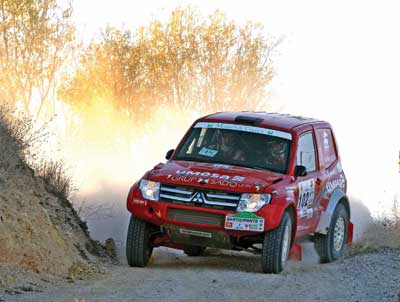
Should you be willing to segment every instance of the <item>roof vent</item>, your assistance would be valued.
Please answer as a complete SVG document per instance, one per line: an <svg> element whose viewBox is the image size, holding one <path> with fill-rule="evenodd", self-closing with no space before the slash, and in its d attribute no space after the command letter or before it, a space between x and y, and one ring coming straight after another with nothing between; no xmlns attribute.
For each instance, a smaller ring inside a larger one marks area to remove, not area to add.
<svg viewBox="0 0 400 302"><path fill-rule="evenodd" d="M263 120L262 118L247 116L238 116L235 118L235 122L250 124L256 124L262 122Z"/></svg>

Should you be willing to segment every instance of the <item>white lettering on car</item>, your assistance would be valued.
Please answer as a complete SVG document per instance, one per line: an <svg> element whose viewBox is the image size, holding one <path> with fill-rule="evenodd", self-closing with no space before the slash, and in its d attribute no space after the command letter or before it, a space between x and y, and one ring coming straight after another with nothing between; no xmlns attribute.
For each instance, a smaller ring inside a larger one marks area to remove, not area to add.
<svg viewBox="0 0 400 302"><path fill-rule="evenodd" d="M202 184L206 183L209 183L210 179L206 179L200 178L198 180L199 183L204 183Z"/></svg>
<svg viewBox="0 0 400 302"><path fill-rule="evenodd" d="M336 188L341 187L339 188L344 188L345 182L345 180L342 174L341 175L340 173L339 178L329 181L326 186L326 190L328 194L332 193Z"/></svg>
<svg viewBox="0 0 400 302"><path fill-rule="evenodd" d="M186 170L177 170L175 173L182 176L191 176L191 175L195 176L208 177L212 178L221 179L228 181L243 182L245 179L245 177L236 175L235 176L223 175L217 173L203 172L194 171Z"/></svg>
<svg viewBox="0 0 400 302"><path fill-rule="evenodd" d="M199 176L200 174L200 172L187 171L186 174L187 175L194 175Z"/></svg>
<svg viewBox="0 0 400 302"><path fill-rule="evenodd" d="M234 181L238 181L241 182L245 180L245 177L239 176L235 176L231 179Z"/></svg>
<svg viewBox="0 0 400 302"><path fill-rule="evenodd" d="M145 200L134 198L133 201L133 203L142 205L146 205L147 204L146 200Z"/></svg>
<svg viewBox="0 0 400 302"><path fill-rule="evenodd" d="M167 178L173 181L186 182L192 182L196 180L197 179L196 177L186 176L175 176L170 174L170 175L167 176Z"/></svg>
<svg viewBox="0 0 400 302"><path fill-rule="evenodd" d="M248 188L246 189L252 188L252 184L247 184L241 183L234 181L235 177L230 180L219 179L205 178L199 178L194 176L176 175L172 175L170 174L166 177L170 180L178 182L186 182L184 183L193 182L199 182L208 183L214 185L227 186L233 188ZM246 178L240 176L236 176L238 181Z"/></svg>
<svg viewBox="0 0 400 302"><path fill-rule="evenodd" d="M239 184L237 182L233 182L224 180L217 180L211 179L211 180L210 184L214 185L227 186L234 188L238 187Z"/></svg>

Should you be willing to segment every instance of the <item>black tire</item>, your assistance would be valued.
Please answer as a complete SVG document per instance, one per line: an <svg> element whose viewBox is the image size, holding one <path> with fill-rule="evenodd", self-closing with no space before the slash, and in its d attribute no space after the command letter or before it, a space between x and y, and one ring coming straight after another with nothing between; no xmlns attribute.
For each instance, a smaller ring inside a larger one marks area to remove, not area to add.
<svg viewBox="0 0 400 302"><path fill-rule="evenodd" d="M321 234L315 234L314 246L320 258L320 263L328 263L334 261L343 256L344 251L347 239L347 234L348 224L349 218L346 209L343 204L339 203L335 209L332 218L328 231L327 235ZM341 245L341 247L338 241L335 247L335 228L338 224L342 224L339 221L341 218L343 223L344 223L343 238Z"/></svg>
<svg viewBox="0 0 400 302"><path fill-rule="evenodd" d="M290 250L291 245L291 241L292 229L293 223L291 215L286 211L283 215L279 226L275 229L265 233L263 245L262 250L262 269L264 273L274 273L276 274L281 272L285 269ZM286 251L283 250L284 242L286 242L287 246ZM286 230L287 229L289 233L287 235ZM287 238L284 238L286 233Z"/></svg>
<svg viewBox="0 0 400 302"><path fill-rule="evenodd" d="M148 263L152 254L153 248L152 242L150 237L151 235L151 225L148 223L133 216L131 216L128 231L126 246L126 254L129 266L134 267L145 267Z"/></svg>
<svg viewBox="0 0 400 302"><path fill-rule="evenodd" d="M202 256L204 253L206 249L206 247L196 246L185 246L184 251L184 252L186 255L195 257L196 256Z"/></svg>

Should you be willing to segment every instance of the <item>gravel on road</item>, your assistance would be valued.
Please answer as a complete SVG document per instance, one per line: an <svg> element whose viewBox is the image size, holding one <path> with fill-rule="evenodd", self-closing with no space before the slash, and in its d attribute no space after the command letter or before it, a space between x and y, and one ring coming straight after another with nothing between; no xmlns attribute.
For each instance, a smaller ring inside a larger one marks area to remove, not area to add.
<svg viewBox="0 0 400 302"><path fill-rule="evenodd" d="M108 274L96 280L80 281L70 284L63 284L43 289L39 292L33 292L16 295L7 295L2 297L3 301L25 302L30 301L74 302L147 301L262 301L292 302L315 301L333 302L344 301L397 302L400 289L400 250L381 250L375 253L349 257L330 264L318 265L316 256L311 246L304 246L305 258L300 262L290 261L287 270L279 275L261 274L260 257L242 252L211 250L203 257L188 257L179 251L163 248L155 250L151 262L147 268L131 268L124 263L110 267Z"/></svg>

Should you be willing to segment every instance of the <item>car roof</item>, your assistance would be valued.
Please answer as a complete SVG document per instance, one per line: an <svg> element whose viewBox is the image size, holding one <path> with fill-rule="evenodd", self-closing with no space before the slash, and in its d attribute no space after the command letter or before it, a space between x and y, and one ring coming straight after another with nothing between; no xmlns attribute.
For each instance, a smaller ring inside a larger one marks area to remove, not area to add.
<svg viewBox="0 0 400 302"><path fill-rule="evenodd" d="M199 119L199 121L216 122L243 123L235 119L239 118L238 117L246 119L257 119L257 122L253 125L258 126L277 128L283 130L290 130L296 127L307 124L326 123L326 122L312 118L305 117L279 113L258 112L250 111L239 111L237 112L220 112L208 115Z"/></svg>

